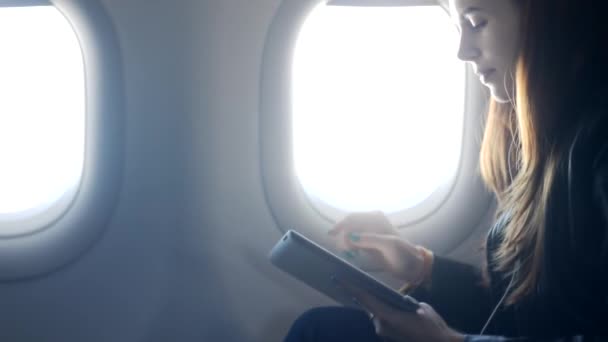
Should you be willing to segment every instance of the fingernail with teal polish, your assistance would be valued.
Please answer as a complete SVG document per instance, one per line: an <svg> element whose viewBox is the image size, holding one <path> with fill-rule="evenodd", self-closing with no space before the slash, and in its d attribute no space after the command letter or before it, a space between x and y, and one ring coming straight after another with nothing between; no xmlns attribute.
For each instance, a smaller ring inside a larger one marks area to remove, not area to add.
<svg viewBox="0 0 608 342"><path fill-rule="evenodd" d="M359 234L356 233L352 233L352 231L349 235L350 240L354 242L357 242L361 240L359 239L361 239Z"/></svg>
<svg viewBox="0 0 608 342"><path fill-rule="evenodd" d="M355 256L353 252L351 251L345 251L344 253L343 251L343 256L344 254L345 258L349 259L353 259Z"/></svg>

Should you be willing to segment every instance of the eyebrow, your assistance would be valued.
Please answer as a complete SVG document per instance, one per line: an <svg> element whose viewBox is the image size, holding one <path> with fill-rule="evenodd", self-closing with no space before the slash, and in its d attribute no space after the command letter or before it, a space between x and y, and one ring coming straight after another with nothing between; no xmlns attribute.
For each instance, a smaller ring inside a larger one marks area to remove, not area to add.
<svg viewBox="0 0 608 342"><path fill-rule="evenodd" d="M463 17L464 16L474 12L482 11L482 8L473 6L470 6L466 8L462 13Z"/></svg>

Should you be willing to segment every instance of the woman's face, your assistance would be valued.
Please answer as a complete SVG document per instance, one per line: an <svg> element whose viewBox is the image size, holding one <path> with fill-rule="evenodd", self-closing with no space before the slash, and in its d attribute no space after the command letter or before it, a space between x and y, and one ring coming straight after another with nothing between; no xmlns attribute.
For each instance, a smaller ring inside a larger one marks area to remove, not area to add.
<svg viewBox="0 0 608 342"><path fill-rule="evenodd" d="M460 32L460 42L458 56L463 61L470 62L473 66L475 73L479 76L482 83L489 88L494 99L499 102L509 102L514 94L514 79L515 65L520 43L520 15L519 10L513 0L450 0L450 13Z"/></svg>

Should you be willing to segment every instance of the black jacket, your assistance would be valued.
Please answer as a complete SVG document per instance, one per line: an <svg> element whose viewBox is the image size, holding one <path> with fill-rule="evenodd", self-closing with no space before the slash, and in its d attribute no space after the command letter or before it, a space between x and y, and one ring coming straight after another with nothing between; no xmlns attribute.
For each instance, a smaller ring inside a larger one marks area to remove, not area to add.
<svg viewBox="0 0 608 342"><path fill-rule="evenodd" d="M608 115L602 112L574 131L569 148L569 156L559 167L548 205L547 227L545 241L545 260L539 284L534 294L518 304L511 306L500 306L485 332L486 336L468 336L469 341L501 341L511 339L533 341L608 341L608 122ZM484 285L480 270L436 255L434 262L430 289L418 289L412 294L416 299L430 303L450 326L470 335L479 334L491 313L504 294L510 279L489 267L490 285ZM501 241L501 232L509 218L505 215L499 218L488 234L486 245L487 264L491 265L491 256Z"/></svg>

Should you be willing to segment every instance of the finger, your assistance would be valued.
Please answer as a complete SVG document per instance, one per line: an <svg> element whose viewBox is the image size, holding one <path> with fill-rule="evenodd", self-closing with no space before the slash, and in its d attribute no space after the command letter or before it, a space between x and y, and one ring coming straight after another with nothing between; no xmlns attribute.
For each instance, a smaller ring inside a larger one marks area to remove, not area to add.
<svg viewBox="0 0 608 342"><path fill-rule="evenodd" d="M419 255L420 253L416 246L405 240L399 236L388 234L366 233L362 233L358 234L354 233L349 235L349 238L347 242L348 246L352 248L358 248L373 251L380 252L384 254L392 249L398 248L401 252L405 251L411 255Z"/></svg>
<svg viewBox="0 0 608 342"><path fill-rule="evenodd" d="M332 229L327 232L331 235L337 235L342 232L347 233L351 231L357 231L367 229L371 226L377 225L379 221L387 220L385 214L380 211L371 211L369 212L357 212L349 214L335 225Z"/></svg>
<svg viewBox="0 0 608 342"><path fill-rule="evenodd" d="M350 214L344 218L334 225L334 227L328 231L328 234L334 236L346 230L346 229L352 222L352 218L354 214Z"/></svg>
<svg viewBox="0 0 608 342"><path fill-rule="evenodd" d="M392 235L371 233L351 233L345 238L348 238L346 242L349 246L366 250L378 251L382 251L392 247L398 243L398 238Z"/></svg>
<svg viewBox="0 0 608 342"><path fill-rule="evenodd" d="M420 316L424 316L432 318L437 318L442 319L440 315L428 304L423 302L419 302L419 308L417 309L416 314Z"/></svg>
<svg viewBox="0 0 608 342"><path fill-rule="evenodd" d="M428 304L424 302L419 302L419 306L418 311L425 312L434 312L433 308Z"/></svg>
<svg viewBox="0 0 608 342"><path fill-rule="evenodd" d="M416 315L412 315L413 319L408 322L403 322L402 327L407 328L408 324L413 327L417 326L418 322L426 320L430 320L434 322L443 322L443 318L438 314L436 312L429 304L422 302L418 302L419 306L416 311Z"/></svg>
<svg viewBox="0 0 608 342"><path fill-rule="evenodd" d="M356 266L366 272L391 272L386 256L381 251L377 250L366 250L360 249L355 247L347 246L354 255L356 257L360 257L354 261Z"/></svg>

